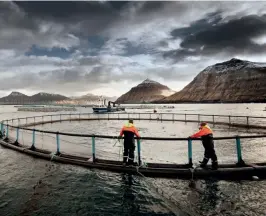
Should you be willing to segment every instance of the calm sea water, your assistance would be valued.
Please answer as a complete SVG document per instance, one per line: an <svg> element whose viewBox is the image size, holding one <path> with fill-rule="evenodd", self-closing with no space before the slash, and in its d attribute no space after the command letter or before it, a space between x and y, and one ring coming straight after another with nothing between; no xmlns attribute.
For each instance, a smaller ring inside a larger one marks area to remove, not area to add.
<svg viewBox="0 0 266 216"><path fill-rule="evenodd" d="M0 209L1 215L266 215L266 190L265 181L242 181L238 182L220 181L196 181L194 187L190 187L189 181L174 179L156 179L139 177L88 169L76 166L64 165L32 158L5 148L0 147ZM265 104L209 104L185 105L176 105L174 110L163 110L163 112L172 112L216 114L266 116ZM143 161L178 162L187 162L186 143L178 142L152 142L144 141L142 145ZM118 134L123 121L99 121L84 122L65 122L39 126L39 128L60 131L87 133L91 132L101 134ZM185 137L197 130L197 123L184 123L136 121L137 126L143 136ZM243 143L243 158L249 161L265 161L266 145L265 138L252 142L246 139ZM78 155L91 155L91 141L87 139L60 137L62 151L74 153ZM121 159L121 145L115 141L98 139L96 143L96 152L98 157L104 158ZM220 162L236 160L234 141L223 142L219 141L215 145ZM0 119L5 119L28 116L40 115L40 113L17 112L12 106L1 106ZM215 136L256 133L257 131L248 131L241 129L236 129L219 126L214 126ZM55 150L55 139L42 134L36 134L36 146ZM202 159L203 150L200 143L195 142L193 146L193 158L195 162ZM23 132L20 136L20 142L31 144L31 135ZM89 108L81 108L76 112L91 112ZM139 110L130 110L130 112L139 112ZM144 112L151 112L148 110L140 110ZM11 131L11 135L15 133Z"/></svg>

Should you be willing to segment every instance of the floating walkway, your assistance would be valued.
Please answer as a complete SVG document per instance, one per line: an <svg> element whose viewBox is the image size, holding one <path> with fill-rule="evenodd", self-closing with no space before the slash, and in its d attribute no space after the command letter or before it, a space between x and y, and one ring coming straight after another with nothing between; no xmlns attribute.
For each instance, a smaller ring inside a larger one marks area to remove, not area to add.
<svg viewBox="0 0 266 216"><path fill-rule="evenodd" d="M29 107L18 107L17 111L30 112L51 112L68 111L76 111L76 108L74 107L44 107L46 106L40 107L42 106L38 107L38 106L33 107L27 106Z"/></svg>
<svg viewBox="0 0 266 216"><path fill-rule="evenodd" d="M34 157L56 162L77 165L92 168L122 173L127 173L149 177L195 179L206 179L210 178L225 179L252 179L253 175L262 179L266 179L266 162L262 163L246 164L242 157L241 146L241 140L245 139L266 138L266 134L259 135L245 136L221 137L215 137L214 140L235 140L237 152L236 163L234 164L219 164L218 170L211 170L210 167L203 169L198 167L193 164L192 155L192 142L199 139L178 138L156 137L142 137L140 141L138 138L137 140L137 151L138 159L133 167L123 166L121 161L98 159L96 153L96 146L95 138L117 139L117 136L110 136L90 134L81 134L54 132L28 128L30 126L41 124L70 120L106 120L107 118L95 118L94 114L86 118L83 116L89 114L78 114L79 118L76 116L73 118L63 118L63 114L59 115L52 115L52 119L49 121L44 119L45 116L39 116L31 117L34 121L29 121L29 118L23 118L28 124L19 124L17 123L22 122L22 118L18 119L6 120L1 123L1 133L4 134L4 128L5 130L5 136L1 136L0 144L5 147L30 155ZM188 156L188 160L186 164L174 164L152 163L142 163L141 156L141 140L159 140L165 141L170 140L183 141L187 143ZM90 137L92 145L92 155L86 157L82 157L64 153L60 151L60 137L63 136ZM54 134L56 140L55 147L56 151L54 152L43 149L39 149L35 147L35 132ZM28 146L22 145L18 142L19 130L26 130L32 132L32 143L30 147ZM17 137L15 138L9 136L9 128L17 129ZM109 116L108 119L117 118L113 116ZM13 122L13 124L8 124L8 122ZM65 115L69 117L69 113ZM118 119L122 119L121 115ZM43 121L38 121L39 118Z"/></svg>

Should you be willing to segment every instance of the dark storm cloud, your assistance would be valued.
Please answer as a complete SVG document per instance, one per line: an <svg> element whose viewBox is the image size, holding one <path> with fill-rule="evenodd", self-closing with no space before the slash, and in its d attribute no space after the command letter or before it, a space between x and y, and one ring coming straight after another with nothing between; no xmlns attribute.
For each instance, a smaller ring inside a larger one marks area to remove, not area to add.
<svg viewBox="0 0 266 216"><path fill-rule="evenodd" d="M171 32L172 36L175 38L182 38L183 40L180 44L180 49L167 52L163 55L166 57L173 57L182 60L186 57L191 56L211 55L215 53L223 52L228 54L250 54L265 53L265 46L261 45L255 43L252 39L266 34L266 15L261 16L253 15L247 16L237 19L233 20L223 23L220 18L218 12L215 16L216 18L210 21L208 21L210 17L198 21L192 24L190 27L177 29Z"/></svg>
<svg viewBox="0 0 266 216"><path fill-rule="evenodd" d="M171 36L174 38L181 38L183 39L192 35L194 35L201 32L202 31L206 31L212 29L214 25L217 25L222 19L221 14L222 16L221 12L217 11L217 12L207 14L207 15L205 18L192 22L189 27L175 29L172 31L171 32Z"/></svg>
<svg viewBox="0 0 266 216"><path fill-rule="evenodd" d="M0 2L0 27L2 31L4 27L5 28L15 27L21 29L30 29L28 30L38 29L38 27L37 23L33 20L30 19L27 15L20 11L19 7L15 4L11 2Z"/></svg>
<svg viewBox="0 0 266 216"><path fill-rule="evenodd" d="M171 2L157 1L146 1L148 2L143 2L142 1L141 6L138 12L141 13L146 14L144 13L154 12L158 12L167 4L172 4ZM136 3L139 4L139 3L140 2Z"/></svg>
<svg viewBox="0 0 266 216"><path fill-rule="evenodd" d="M255 15L249 16L241 18L237 20L232 20L227 23L218 24L209 29L201 31L193 35L188 36L181 44L181 47L188 48L199 48L204 45L208 48L219 49L223 48L232 47L239 49L253 47L251 41L252 37L260 36L266 32L266 16L259 17Z"/></svg>
<svg viewBox="0 0 266 216"><path fill-rule="evenodd" d="M75 22L81 18L87 17L100 16L105 16L114 15L128 3L126 2L99 2L77 1L78 2L72 1L64 1L66 2L58 1L38 1L34 2L30 1L28 2L16 2L16 4L26 12L30 17L34 17L47 18L53 20L59 20L63 21L66 20Z"/></svg>
<svg viewBox="0 0 266 216"><path fill-rule="evenodd" d="M94 35L111 26L111 24L117 20L121 19L120 11L127 6L128 2L105 2L71 1L64 1L66 2L58 1L38 1L34 2L31 1L27 2L16 2L19 8L21 8L31 19L44 20L61 24L67 26L69 32L73 33L81 37L87 37L90 35Z"/></svg>
<svg viewBox="0 0 266 216"><path fill-rule="evenodd" d="M104 1L100 2L83 1L79 2L30 2L0 2L0 72L6 73L0 81L0 89L7 90L14 88L45 89L71 92L81 90L89 90L104 85L109 87L113 83L112 89L121 88L118 83L133 82L138 82L148 77L162 79L169 81L189 81L203 68L218 61L225 60L219 56L231 58L236 54L243 54L248 57L252 54L264 54L265 48L251 40L266 33L265 16L261 15L265 12L266 3L206 2L108 2ZM207 61L209 56L213 61Z"/></svg>

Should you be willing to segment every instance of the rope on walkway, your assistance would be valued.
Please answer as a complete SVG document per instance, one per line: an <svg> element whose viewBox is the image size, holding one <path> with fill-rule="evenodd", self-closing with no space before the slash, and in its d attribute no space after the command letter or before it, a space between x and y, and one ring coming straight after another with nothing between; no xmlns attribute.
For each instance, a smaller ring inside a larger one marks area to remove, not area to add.
<svg viewBox="0 0 266 216"><path fill-rule="evenodd" d="M54 153L53 151L50 155L51 157L50 161L52 161L56 155L55 151Z"/></svg>

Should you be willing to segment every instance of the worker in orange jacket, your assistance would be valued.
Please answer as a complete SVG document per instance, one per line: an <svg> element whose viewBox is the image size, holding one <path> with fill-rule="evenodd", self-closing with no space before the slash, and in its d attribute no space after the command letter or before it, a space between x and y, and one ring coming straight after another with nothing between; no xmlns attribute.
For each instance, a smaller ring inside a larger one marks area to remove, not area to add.
<svg viewBox="0 0 266 216"><path fill-rule="evenodd" d="M212 130L211 129L207 124L208 123L201 123L200 126L199 131L191 136L189 137L192 138L200 138L202 139L202 143L205 149L203 161L199 163L201 163L200 167L204 168L207 164L210 158L211 158L212 162L212 169L217 169L218 167L218 163L217 158L214 147L213 134Z"/></svg>
<svg viewBox="0 0 266 216"><path fill-rule="evenodd" d="M120 132L120 139L124 134L124 146L123 161L123 165L133 165L134 161L135 142L134 136L140 138L140 136L136 127L134 126L133 121L134 120L129 120L128 123L123 126Z"/></svg>

